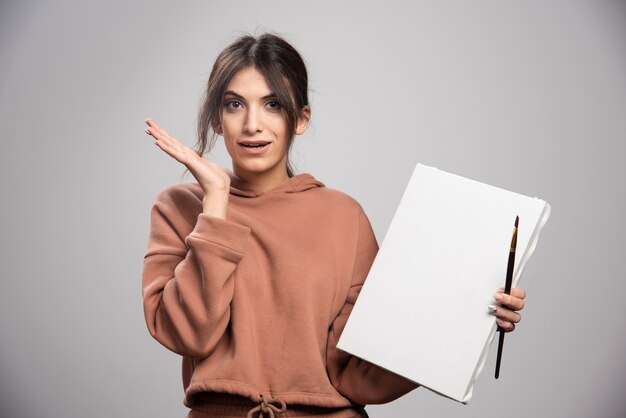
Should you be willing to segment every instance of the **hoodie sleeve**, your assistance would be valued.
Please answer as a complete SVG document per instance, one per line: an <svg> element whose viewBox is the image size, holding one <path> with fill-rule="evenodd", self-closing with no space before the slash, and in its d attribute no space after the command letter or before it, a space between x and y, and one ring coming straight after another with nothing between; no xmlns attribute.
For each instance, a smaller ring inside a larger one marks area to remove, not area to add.
<svg viewBox="0 0 626 418"><path fill-rule="evenodd" d="M336 348L337 343L364 282L378 250L378 245L370 223L365 213L361 211L359 215L359 228L355 263L351 285L345 303L337 317L333 320L329 333L327 349L327 368L332 384L340 393L354 402L361 405L386 403L396 399L417 388L419 385L396 374Z"/></svg>
<svg viewBox="0 0 626 418"><path fill-rule="evenodd" d="M142 284L144 315L149 332L153 337L170 350L186 357L199 358L207 357L223 335L230 320L230 305L234 289L234 272L245 251L245 246L250 234L250 228L212 216L194 211L194 195L188 191L169 187L158 193L151 210L150 229L147 248L143 263Z"/></svg>

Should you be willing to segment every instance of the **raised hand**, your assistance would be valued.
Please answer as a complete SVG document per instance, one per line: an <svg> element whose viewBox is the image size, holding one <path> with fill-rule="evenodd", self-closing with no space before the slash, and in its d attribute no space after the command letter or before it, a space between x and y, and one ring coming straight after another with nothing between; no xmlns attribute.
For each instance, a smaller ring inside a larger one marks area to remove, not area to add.
<svg viewBox="0 0 626 418"><path fill-rule="evenodd" d="M218 165L197 154L194 150L186 146L162 128L152 119L146 119L145 122L149 127L144 131L156 140L155 144L173 158L187 167L204 191L205 195L203 201L204 213L223 218L225 218L228 196L230 185L230 178L227 171Z"/></svg>

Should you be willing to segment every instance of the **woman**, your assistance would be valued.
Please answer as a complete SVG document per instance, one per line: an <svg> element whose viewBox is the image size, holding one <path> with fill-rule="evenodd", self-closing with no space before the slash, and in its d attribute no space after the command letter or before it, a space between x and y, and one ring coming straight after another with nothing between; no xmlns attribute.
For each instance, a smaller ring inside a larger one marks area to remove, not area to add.
<svg viewBox="0 0 626 418"><path fill-rule="evenodd" d="M370 223L359 203L343 193L326 187L309 173L295 175L287 157L294 137L305 132L310 118L306 67L297 51L282 38L267 33L258 37L242 36L220 53L213 67L198 122L198 148L194 151L179 142L153 120L147 119L147 131L160 149L187 167L198 183L182 183L166 187L157 194L151 213L151 226L142 279L145 318L151 335L167 348L183 356L184 404L192 409L187 417L308 417L367 417L364 404L389 402L413 390L417 385L377 366L338 350L336 344L378 249ZM498 291L494 297L500 304L494 313L500 326L510 332L519 321L525 292L518 288L510 296ZM216 134L222 136L232 161L232 173L202 157L214 144Z"/></svg>

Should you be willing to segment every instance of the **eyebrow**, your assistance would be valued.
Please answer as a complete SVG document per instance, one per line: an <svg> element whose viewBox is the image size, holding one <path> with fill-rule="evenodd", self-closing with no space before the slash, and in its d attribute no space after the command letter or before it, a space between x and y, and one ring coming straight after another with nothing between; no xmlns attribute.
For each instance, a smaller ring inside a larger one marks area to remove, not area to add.
<svg viewBox="0 0 626 418"><path fill-rule="evenodd" d="M245 100L245 98L241 95L231 90L227 90L224 94L224 96L229 96L227 95L233 96L241 100ZM270 92L269 94L262 97L261 99L263 100L277 97L275 93L274 92Z"/></svg>

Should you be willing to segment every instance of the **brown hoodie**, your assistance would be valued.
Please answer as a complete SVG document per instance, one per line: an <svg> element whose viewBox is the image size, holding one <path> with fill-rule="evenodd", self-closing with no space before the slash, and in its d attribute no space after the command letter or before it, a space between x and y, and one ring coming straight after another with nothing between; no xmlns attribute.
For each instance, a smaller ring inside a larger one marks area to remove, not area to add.
<svg viewBox="0 0 626 418"><path fill-rule="evenodd" d="M341 192L328 188L309 174L299 174L264 194L233 175L226 221L202 213L203 189L196 183L181 183L166 187L157 194L152 207L149 238L143 268L142 283L145 318L150 334L168 349L183 356L183 378L186 406L191 407L195 395L201 392L218 392L239 395L260 403L268 399L294 404L328 407L345 407L388 402L416 388L416 384L365 361L336 349L336 344L378 249L370 223L358 202Z"/></svg>

